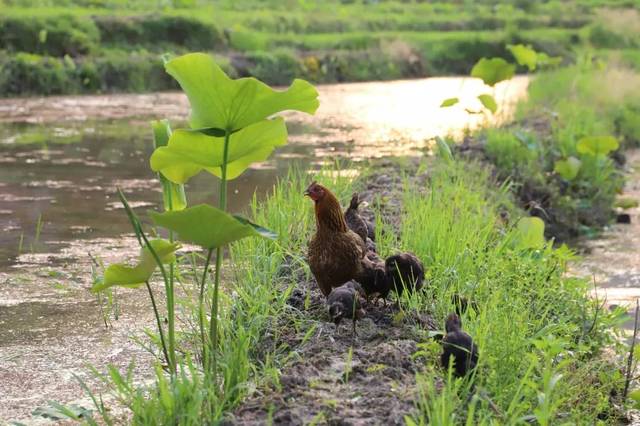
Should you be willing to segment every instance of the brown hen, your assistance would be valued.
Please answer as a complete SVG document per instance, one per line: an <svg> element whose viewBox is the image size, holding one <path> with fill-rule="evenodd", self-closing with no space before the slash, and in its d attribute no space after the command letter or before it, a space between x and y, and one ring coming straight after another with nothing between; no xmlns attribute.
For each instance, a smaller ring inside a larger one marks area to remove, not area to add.
<svg viewBox="0 0 640 426"><path fill-rule="evenodd" d="M366 252L366 247L362 238L348 228L339 201L328 189L313 181L304 193L315 202L315 213L317 229L309 244L308 258L311 271L315 278L323 295L328 296L333 289L353 279L358 280L363 271L362 262Z"/></svg>

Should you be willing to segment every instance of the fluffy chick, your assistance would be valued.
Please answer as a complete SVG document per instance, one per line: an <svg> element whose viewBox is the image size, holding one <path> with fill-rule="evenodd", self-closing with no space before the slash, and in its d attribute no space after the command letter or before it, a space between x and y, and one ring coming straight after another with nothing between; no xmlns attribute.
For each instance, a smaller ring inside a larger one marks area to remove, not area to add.
<svg viewBox="0 0 640 426"><path fill-rule="evenodd" d="M348 227L354 232L361 238L363 242L367 242L368 233L368 229L367 224L364 219L360 215L358 209L360 203L359 194L355 192L352 196L349 207L347 209L344 213L345 219Z"/></svg>
<svg viewBox="0 0 640 426"><path fill-rule="evenodd" d="M406 252L391 256L385 260L385 266L387 278L392 289L396 291L399 296L405 289L410 292L421 289L422 287L425 275L424 271L424 267L421 261L412 252Z"/></svg>
<svg viewBox="0 0 640 426"><path fill-rule="evenodd" d="M351 319L353 322L353 334L356 335L356 321L362 317L365 313L361 306L359 294L355 287L349 283L347 283L342 286L333 289L329 295L327 301L328 310L331 320L338 327L342 319Z"/></svg>
<svg viewBox="0 0 640 426"><path fill-rule="evenodd" d="M456 377L462 377L471 372L476 368L478 360L478 348L474 343L470 335L462 330L460 319L456 313L452 313L447 316L445 326L446 334L442 340L443 350L441 357L441 363L444 369L448 369L450 361L453 357L453 372Z"/></svg>

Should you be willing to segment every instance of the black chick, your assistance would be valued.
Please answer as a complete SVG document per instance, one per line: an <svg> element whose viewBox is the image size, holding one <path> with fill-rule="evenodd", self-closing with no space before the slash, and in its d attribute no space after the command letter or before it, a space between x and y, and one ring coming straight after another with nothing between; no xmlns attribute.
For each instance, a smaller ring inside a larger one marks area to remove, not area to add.
<svg viewBox="0 0 640 426"><path fill-rule="evenodd" d="M478 305L474 300L470 300L465 297L458 294L454 294L451 298L451 302L454 306L455 313L459 315L463 315L467 310L470 307L476 314L479 313L479 309Z"/></svg>
<svg viewBox="0 0 640 426"><path fill-rule="evenodd" d="M478 360L478 349L470 335L462 331L460 318L454 312L448 315L445 325L446 334L442 340L443 347L443 351L441 355L441 363L444 369L448 369L451 357L453 359L453 372L456 377L462 377L471 372L476 368Z"/></svg>
<svg viewBox="0 0 640 426"><path fill-rule="evenodd" d="M363 218L359 215L358 209L360 202L358 193L354 193L351 200L350 204L344 214L345 218L348 228L354 232L361 237L362 241L366 243L368 234L368 230L367 225Z"/></svg>
<svg viewBox="0 0 640 426"><path fill-rule="evenodd" d="M394 255L386 259L385 264L386 273L389 281L389 285L400 295L404 289L410 292L421 289L425 277L423 263L412 253L407 252Z"/></svg>
<svg viewBox="0 0 640 426"><path fill-rule="evenodd" d="M373 296L385 298L389 291L389 287L384 262L374 253L368 252L365 258L361 261L362 271L356 279L361 285L366 295L367 301Z"/></svg>
<svg viewBox="0 0 640 426"><path fill-rule="evenodd" d="M362 317L365 313L361 306L359 294L355 287L348 283L333 289L329 295L327 301L328 309L331 320L333 321L337 328L342 319L351 319L353 322L353 334L356 335L356 321Z"/></svg>

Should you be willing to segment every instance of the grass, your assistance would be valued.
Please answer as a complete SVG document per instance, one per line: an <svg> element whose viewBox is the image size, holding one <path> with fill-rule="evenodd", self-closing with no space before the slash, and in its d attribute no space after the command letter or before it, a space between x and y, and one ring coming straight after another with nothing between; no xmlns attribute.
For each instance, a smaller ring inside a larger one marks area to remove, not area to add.
<svg viewBox="0 0 640 426"><path fill-rule="evenodd" d="M593 235L612 220L616 194L621 190L623 180L620 168L624 160L623 150L640 146L640 134L637 124L640 111L640 80L637 73L614 60L607 63L586 53L575 66L550 71L533 79L529 89L529 100L518 105L515 123L505 128L487 130L479 136L485 143L485 153L501 178L512 180L520 205L547 222L547 236L566 241L581 235ZM614 136L620 145L619 149L598 156L586 155L577 146L588 137ZM579 167L574 177L559 173L558 164L567 160L578 161Z"/></svg>
<svg viewBox="0 0 640 426"><path fill-rule="evenodd" d="M4 13L0 21L0 95L124 92L178 89L171 79L163 78L161 56L166 53L175 55L196 50L212 51L224 62L228 73L238 76L253 75L273 84L286 84L296 76L319 82L382 80L449 74L466 74L481 56L511 57L504 46L510 43L530 43L539 51L573 62L576 47L591 46L608 52L613 49L626 49L625 61L637 63L635 49L639 44L640 18L634 3L614 0L594 2L575 0L568 2L498 2L494 5L481 2L439 2L409 3L392 0L374 3L310 2L297 1L233 2L219 0L211 4L198 1L163 2L159 12L151 14L148 10L157 10L157 2L142 0L132 2L71 0L53 5L47 0L21 1L4 0Z"/></svg>
<svg viewBox="0 0 640 426"><path fill-rule="evenodd" d="M427 265L429 284L424 294L403 297L404 310L430 313L440 323L453 308L450 296L455 293L469 297L479 305L479 314L467 313L462 322L480 346L481 360L479 370L472 380L475 386L450 378L437 366L438 344L429 338L419 343L425 363L416 379L421 396L417 403L419 411L410 422L440 424L512 422L529 415L552 422L559 415L575 423L593 420L597 414L609 410L608 392L621 386L618 366L601 358L602 348L612 343L608 328L617 322L616 314L596 313L597 304L588 297L589 282L564 276L567 260L574 258L569 249L548 247L535 251L518 251L511 246L514 229L500 221L500 212L507 210L514 221L523 213L516 208L508 186L498 186L478 164L456 163L449 165L423 162L419 170L406 172L401 194L395 195L402 205L399 235L392 232L392 224L378 216L379 225L386 231L378 246L383 256L399 249L414 251ZM198 424L218 421L253 392L269 393L280 386L278 377L321 319L311 312L287 309L286 299L299 280L310 276L304 255L314 222L310 207L302 204L302 192L312 177L298 170L290 170L289 175L279 181L263 203L252 203L252 218L278 232L279 240L245 239L231 246L232 271L225 277L221 309L220 375L224 378L221 390L211 389L191 362L190 341L197 338L197 312L189 295L197 286L184 271L179 281L186 294L179 310L189 325L178 336L179 346L185 348L178 377L172 384L158 368L153 386L137 388L128 375L111 370L104 379L133 413L132 424ZM338 174L321 178L345 201L354 187L362 186L369 171L355 182ZM444 379L444 389L434 394L433 384ZM537 395L544 391L550 398L539 404ZM426 184L414 177L428 173Z"/></svg>

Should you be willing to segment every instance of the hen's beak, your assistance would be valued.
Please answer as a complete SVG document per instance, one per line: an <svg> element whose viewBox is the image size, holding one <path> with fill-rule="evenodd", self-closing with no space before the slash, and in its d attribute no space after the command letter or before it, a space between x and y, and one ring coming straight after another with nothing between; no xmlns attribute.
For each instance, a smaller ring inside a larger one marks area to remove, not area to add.
<svg viewBox="0 0 640 426"><path fill-rule="evenodd" d="M303 194L305 196L310 196L311 194L309 190L310 189L306 189Z"/></svg>

